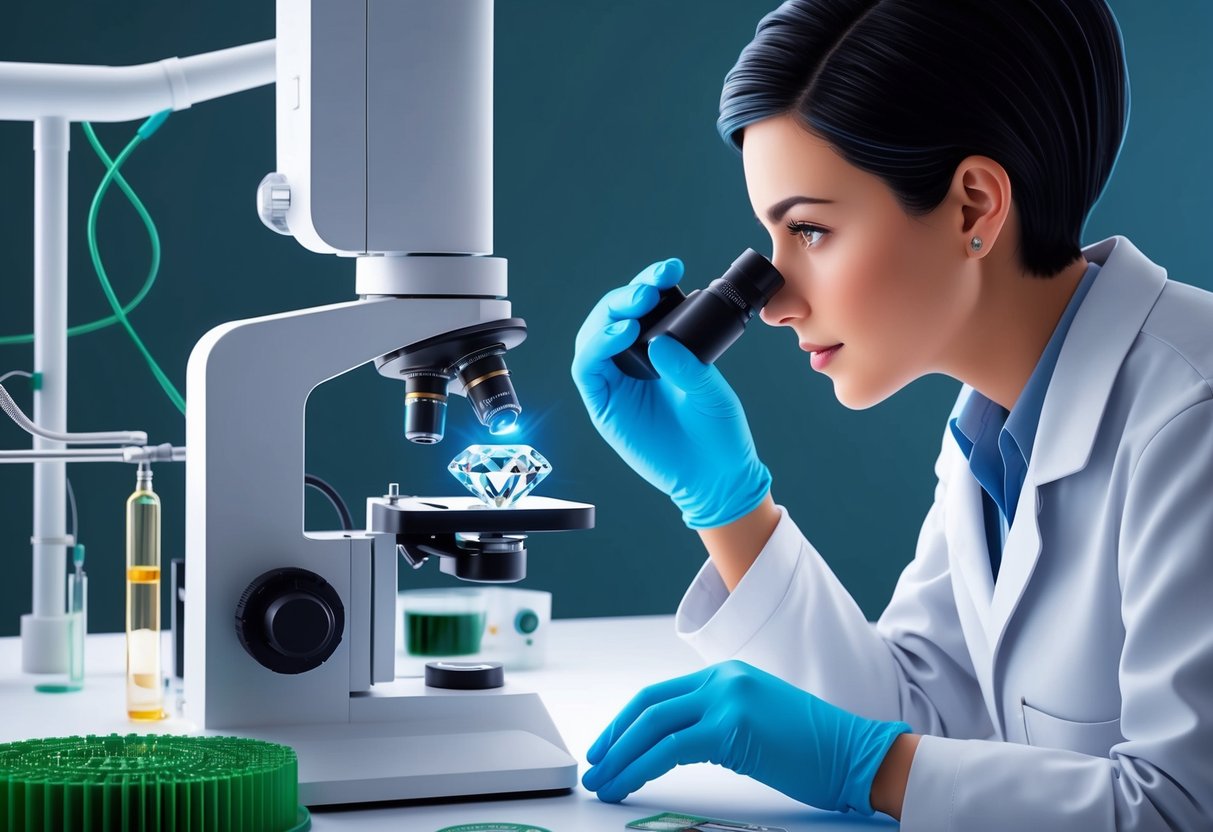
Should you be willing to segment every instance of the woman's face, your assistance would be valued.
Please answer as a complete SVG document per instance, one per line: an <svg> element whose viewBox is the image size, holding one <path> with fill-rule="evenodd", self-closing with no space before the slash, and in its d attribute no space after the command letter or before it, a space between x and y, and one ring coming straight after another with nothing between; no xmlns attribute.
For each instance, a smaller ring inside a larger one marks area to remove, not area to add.
<svg viewBox="0 0 1213 832"><path fill-rule="evenodd" d="M817 351L811 362L833 380L837 400L851 409L863 409L878 403L912 381L947 364L946 352L976 305L979 282L974 261L958 243L963 217L950 194L937 210L923 218L907 216L882 180L849 164L823 140L808 131L790 114L761 120L745 128L743 154L746 182L754 211L773 239L773 262L787 282L760 314L766 324L791 327L805 351L843 345L832 353ZM830 203L796 201L797 197L820 199Z"/></svg>

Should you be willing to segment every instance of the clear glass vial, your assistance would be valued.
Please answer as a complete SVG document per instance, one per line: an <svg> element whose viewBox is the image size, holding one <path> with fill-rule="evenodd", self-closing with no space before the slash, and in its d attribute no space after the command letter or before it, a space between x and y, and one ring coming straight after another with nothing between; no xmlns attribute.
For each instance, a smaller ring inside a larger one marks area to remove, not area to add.
<svg viewBox="0 0 1213 832"><path fill-rule="evenodd" d="M67 673L54 675L50 680L35 684L35 690L42 693L66 693L82 690L84 682L84 653L87 624L87 576L83 568L85 548L82 544L76 544L73 549L74 571L67 575L66 615L67 619Z"/></svg>
<svg viewBox="0 0 1213 832"><path fill-rule="evenodd" d="M126 563L127 567L126 594L126 695L128 716L133 720L159 720L165 717L161 663L160 638L160 500L152 488L152 471L146 463L140 463L136 489L126 502Z"/></svg>

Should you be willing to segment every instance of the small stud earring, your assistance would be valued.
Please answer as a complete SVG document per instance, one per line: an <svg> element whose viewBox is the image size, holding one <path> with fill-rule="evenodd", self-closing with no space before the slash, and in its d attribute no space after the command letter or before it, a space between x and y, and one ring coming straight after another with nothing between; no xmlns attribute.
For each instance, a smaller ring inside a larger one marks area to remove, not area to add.
<svg viewBox="0 0 1213 832"><path fill-rule="evenodd" d="M975 236L971 238L970 245L973 252L978 252L982 249L983 245L982 239L978 236Z"/></svg>

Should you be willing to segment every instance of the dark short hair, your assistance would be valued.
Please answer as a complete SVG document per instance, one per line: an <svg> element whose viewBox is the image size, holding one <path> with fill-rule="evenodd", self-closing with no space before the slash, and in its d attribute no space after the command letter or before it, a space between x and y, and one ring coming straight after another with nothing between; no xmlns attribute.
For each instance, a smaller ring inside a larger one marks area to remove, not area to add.
<svg viewBox="0 0 1213 832"><path fill-rule="evenodd" d="M1103 0L789 0L761 20L755 35L725 79L717 127L724 140L740 150L745 126L767 117L790 113L839 151L849 163L884 180L907 213L920 216L933 210L943 201L959 163L968 155L988 155L1008 171L1021 228L1020 260L1028 274L1053 276L1079 256L1082 227L1112 172L1122 144L1129 113L1129 87L1119 26Z"/></svg>

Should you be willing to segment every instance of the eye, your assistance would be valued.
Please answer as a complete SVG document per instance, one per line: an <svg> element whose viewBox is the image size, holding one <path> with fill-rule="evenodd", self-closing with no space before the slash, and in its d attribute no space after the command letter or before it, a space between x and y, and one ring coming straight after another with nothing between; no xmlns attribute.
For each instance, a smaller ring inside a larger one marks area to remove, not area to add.
<svg viewBox="0 0 1213 832"><path fill-rule="evenodd" d="M809 223L792 221L786 224L788 231L794 236L799 237L801 242L805 248L813 248L829 231L819 226ZM820 235L815 237L812 235Z"/></svg>

